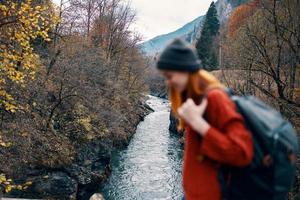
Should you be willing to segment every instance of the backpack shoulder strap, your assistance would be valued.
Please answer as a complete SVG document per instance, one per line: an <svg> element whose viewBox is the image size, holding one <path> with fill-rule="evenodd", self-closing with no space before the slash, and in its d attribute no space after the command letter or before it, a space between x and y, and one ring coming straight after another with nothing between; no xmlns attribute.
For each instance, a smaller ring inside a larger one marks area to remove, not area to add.
<svg viewBox="0 0 300 200"><path fill-rule="evenodd" d="M225 87L224 91L231 97L231 96L235 95L235 92L233 91L234 90L228 87Z"/></svg>

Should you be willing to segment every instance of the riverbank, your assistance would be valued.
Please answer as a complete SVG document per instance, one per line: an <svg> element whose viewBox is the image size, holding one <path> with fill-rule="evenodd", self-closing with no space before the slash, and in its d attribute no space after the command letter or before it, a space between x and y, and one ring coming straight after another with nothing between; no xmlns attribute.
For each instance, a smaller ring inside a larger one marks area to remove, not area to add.
<svg viewBox="0 0 300 200"><path fill-rule="evenodd" d="M20 171L25 172L21 175L15 175L11 181L9 176L3 175L2 180L0 180L1 189L0 190L0 197L2 196L20 198L36 198L59 199L88 199L93 194L98 192L101 185L107 180L111 173L111 166L110 164L112 152L117 149L122 149L128 145L130 140L134 134L137 126L140 121L144 120L144 117L153 111L146 103L147 97L146 96L139 100L139 105L135 109L129 110L125 120L114 130L125 130L121 133L117 133L105 134L108 136L92 139L84 143L77 149L74 157L69 164L56 165L55 167L37 166L28 166ZM13 153L14 148L12 145L12 148L0 149L2 155L8 155ZM6 168L2 165L0 173ZM7 161L11 163L11 158L7 157ZM119 137L111 137L116 135Z"/></svg>

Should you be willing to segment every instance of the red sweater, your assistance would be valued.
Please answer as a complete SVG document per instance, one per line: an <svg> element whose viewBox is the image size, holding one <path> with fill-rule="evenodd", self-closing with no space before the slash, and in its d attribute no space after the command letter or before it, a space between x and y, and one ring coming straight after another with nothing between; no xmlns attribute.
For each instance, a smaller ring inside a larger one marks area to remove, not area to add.
<svg viewBox="0 0 300 200"><path fill-rule="evenodd" d="M208 122L211 126L203 138L198 137L196 132L189 127L186 128L186 138L184 147L183 170L183 187L186 200L221 200L221 191L217 175L218 168L221 163L228 164L234 166L246 166L251 162L253 155L252 137L246 128L242 116L236 111L236 107L224 90L217 89L209 91L207 96L208 102L206 110Z"/></svg>

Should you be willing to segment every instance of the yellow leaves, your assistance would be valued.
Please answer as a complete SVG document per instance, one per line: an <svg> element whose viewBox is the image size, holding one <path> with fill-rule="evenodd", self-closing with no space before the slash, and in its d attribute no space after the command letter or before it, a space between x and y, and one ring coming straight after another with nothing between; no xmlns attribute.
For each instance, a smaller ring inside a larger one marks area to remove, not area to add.
<svg viewBox="0 0 300 200"><path fill-rule="evenodd" d="M6 147L6 148L11 146L13 144L10 142L5 142L0 134L0 147ZM1 182L1 175L0 177L0 184Z"/></svg>
<svg viewBox="0 0 300 200"><path fill-rule="evenodd" d="M0 142L0 147L9 147L13 144L10 143Z"/></svg>
<svg viewBox="0 0 300 200"><path fill-rule="evenodd" d="M18 108L17 107L17 106L8 102L3 102L4 106L6 110L12 112L12 113L16 112Z"/></svg>
<svg viewBox="0 0 300 200"><path fill-rule="evenodd" d="M28 186L32 185L32 181L29 181L24 184L22 185L24 186Z"/></svg>
<svg viewBox="0 0 300 200"><path fill-rule="evenodd" d="M6 178L4 174L0 174L0 184L6 181Z"/></svg>
<svg viewBox="0 0 300 200"><path fill-rule="evenodd" d="M47 175L43 176L43 179L48 179L49 177L50 176Z"/></svg>
<svg viewBox="0 0 300 200"><path fill-rule="evenodd" d="M4 174L0 174L0 184L4 186L5 190L6 193L10 192L12 190L13 186L11 183L12 181L11 179L7 179L5 175Z"/></svg>
<svg viewBox="0 0 300 200"><path fill-rule="evenodd" d="M0 90L0 96L6 97L4 98L7 100L12 100L12 96L6 93L6 91L2 90Z"/></svg>
<svg viewBox="0 0 300 200"><path fill-rule="evenodd" d="M21 189L25 190L29 187L27 186L25 186Z"/></svg>
<svg viewBox="0 0 300 200"><path fill-rule="evenodd" d="M16 189L21 190L24 188L20 185L17 185Z"/></svg>
<svg viewBox="0 0 300 200"><path fill-rule="evenodd" d="M19 108L15 105L15 103L12 96L5 91L0 89L0 98L3 98L1 99L0 100L0 105L1 105L8 111L13 112L17 112L15 111ZM0 78L0 80L0 85L2 82Z"/></svg>
<svg viewBox="0 0 300 200"><path fill-rule="evenodd" d="M11 9L15 9L16 7L16 5L17 4L13 3L12 2Z"/></svg>
<svg viewBox="0 0 300 200"><path fill-rule="evenodd" d="M92 129L91 118L89 117L85 117L87 118L82 118L77 121L88 131L91 131Z"/></svg>
<svg viewBox="0 0 300 200"><path fill-rule="evenodd" d="M32 186L32 182L30 181L29 181L23 184L18 185L14 185L12 179L6 179L8 178L4 175L6 174L0 174L0 185L1 185L5 188L5 192L8 193L12 191L13 189L22 190L26 190L31 184Z"/></svg>
<svg viewBox="0 0 300 200"><path fill-rule="evenodd" d="M23 137L25 137L29 136L29 133L25 131L26 132L22 132L20 135Z"/></svg>
<svg viewBox="0 0 300 200"><path fill-rule="evenodd" d="M36 6L35 9L37 10L41 10L41 6Z"/></svg>
<svg viewBox="0 0 300 200"><path fill-rule="evenodd" d="M5 18L7 16L9 8L5 6L0 4L0 12Z"/></svg>
<svg viewBox="0 0 300 200"><path fill-rule="evenodd" d="M0 1L0 19L3 14L8 19L14 19L15 23L10 23L0 28L0 41L6 41L5 44L0 43L0 80L5 80L1 82L0 83L0 103L7 111L14 112L18 109L13 101L12 97L4 91L6 79L18 84L24 85L26 78L34 79L35 72L40 64L38 55L34 53L31 41L39 37L47 41L51 41L51 40L48 34L49 30L55 26L58 21L58 17L52 11L51 6L45 5L36 5L30 0L25 0L20 3L16 3L12 1Z"/></svg>
<svg viewBox="0 0 300 200"><path fill-rule="evenodd" d="M5 188L5 192L8 193L12 190L12 186L11 185L7 185Z"/></svg>

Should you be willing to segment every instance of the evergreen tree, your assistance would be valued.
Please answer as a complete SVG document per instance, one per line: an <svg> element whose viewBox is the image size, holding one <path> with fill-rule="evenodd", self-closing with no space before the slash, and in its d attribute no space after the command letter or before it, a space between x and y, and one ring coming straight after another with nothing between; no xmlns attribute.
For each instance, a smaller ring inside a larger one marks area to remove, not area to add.
<svg viewBox="0 0 300 200"><path fill-rule="evenodd" d="M199 57L202 61L203 67L208 70L212 70L217 68L218 64L218 44L216 44L215 39L218 36L219 32L220 25L218 17L216 8L214 2L212 2L206 14L205 22L204 23L202 29L200 38L197 40L196 45L197 50Z"/></svg>

